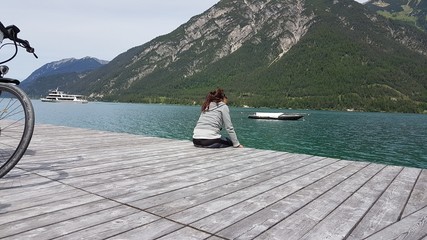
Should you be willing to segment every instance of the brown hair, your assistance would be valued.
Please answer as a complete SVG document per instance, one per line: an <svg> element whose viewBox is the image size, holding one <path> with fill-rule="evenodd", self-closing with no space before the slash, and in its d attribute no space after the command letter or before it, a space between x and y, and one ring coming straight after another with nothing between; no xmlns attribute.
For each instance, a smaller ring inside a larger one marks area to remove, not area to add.
<svg viewBox="0 0 427 240"><path fill-rule="evenodd" d="M224 93L224 90L220 88L218 88L214 91L208 93L210 94L207 95L205 100L203 104L202 103L201 111L204 112L208 110L209 110L209 106L211 102L219 103L220 102L226 97Z"/></svg>

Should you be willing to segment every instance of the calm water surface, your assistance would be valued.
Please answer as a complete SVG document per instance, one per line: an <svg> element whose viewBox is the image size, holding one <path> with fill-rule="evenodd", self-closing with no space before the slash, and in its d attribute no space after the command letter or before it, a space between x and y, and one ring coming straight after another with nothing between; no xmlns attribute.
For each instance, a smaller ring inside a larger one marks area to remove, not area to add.
<svg viewBox="0 0 427 240"><path fill-rule="evenodd" d="M427 168L427 115L415 114L341 112L323 111L298 111L286 110L286 112L305 114L304 120L294 121L259 120L247 118L256 111L275 112L280 112L284 110L269 109L231 108L231 117L240 142L247 147L262 149L268 149L353 160L357 160L398 165ZM161 105L114 103L100 103L92 102L88 104L54 103L44 103L34 99L33 103L36 113L36 122L58 125L128 133L167 138L191 140L192 132L200 113L200 108L196 106Z"/></svg>

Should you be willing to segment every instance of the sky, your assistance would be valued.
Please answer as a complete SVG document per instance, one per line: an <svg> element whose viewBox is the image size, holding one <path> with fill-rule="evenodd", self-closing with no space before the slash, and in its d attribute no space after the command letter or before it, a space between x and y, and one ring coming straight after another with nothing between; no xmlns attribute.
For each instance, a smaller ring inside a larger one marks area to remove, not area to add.
<svg viewBox="0 0 427 240"><path fill-rule="evenodd" d="M5 25L16 25L22 31L17 35L21 38L28 40L35 49L38 59L21 48L16 58L6 64L10 69L7 77L23 80L40 67L48 63L68 58L82 58L88 56L110 61L115 57L133 47L141 45L161 35L167 34L186 22L192 17L202 13L220 1L218 0L124 0L117 1L95 0L13 0L1 5L2 11L0 21ZM0 61L6 60L13 52L13 46L4 46L0 51Z"/></svg>
<svg viewBox="0 0 427 240"><path fill-rule="evenodd" d="M110 61L115 57L133 47L141 45L157 37L171 32L194 16L202 13L220 1L218 0L123 0L117 1L95 0L13 0L1 5L0 21L5 25L15 25L20 28L19 38L28 40L35 49L38 59L21 48L16 58L6 64L10 69L7 77L23 80L40 67L48 63L68 58L82 58L88 56ZM4 46L0 51L0 61L6 60L13 52L13 46Z"/></svg>

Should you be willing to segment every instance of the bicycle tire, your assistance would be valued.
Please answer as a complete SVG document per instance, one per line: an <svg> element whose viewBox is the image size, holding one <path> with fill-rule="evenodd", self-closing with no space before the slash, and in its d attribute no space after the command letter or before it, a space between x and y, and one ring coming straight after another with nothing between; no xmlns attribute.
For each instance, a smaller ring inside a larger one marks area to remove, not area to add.
<svg viewBox="0 0 427 240"><path fill-rule="evenodd" d="M4 176L15 167L15 166L21 159L30 144L34 129L35 117L33 106L30 99L25 92L15 85L8 83L0 83L0 179Z"/></svg>

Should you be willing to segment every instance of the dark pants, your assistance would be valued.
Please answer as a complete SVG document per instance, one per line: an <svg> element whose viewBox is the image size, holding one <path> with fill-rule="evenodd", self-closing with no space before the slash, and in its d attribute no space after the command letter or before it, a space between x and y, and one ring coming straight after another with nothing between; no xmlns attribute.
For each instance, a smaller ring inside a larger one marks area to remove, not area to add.
<svg viewBox="0 0 427 240"><path fill-rule="evenodd" d="M193 139L193 142L194 146L198 147L213 148L223 148L233 146L233 145L232 141L228 138L220 138L218 139Z"/></svg>

